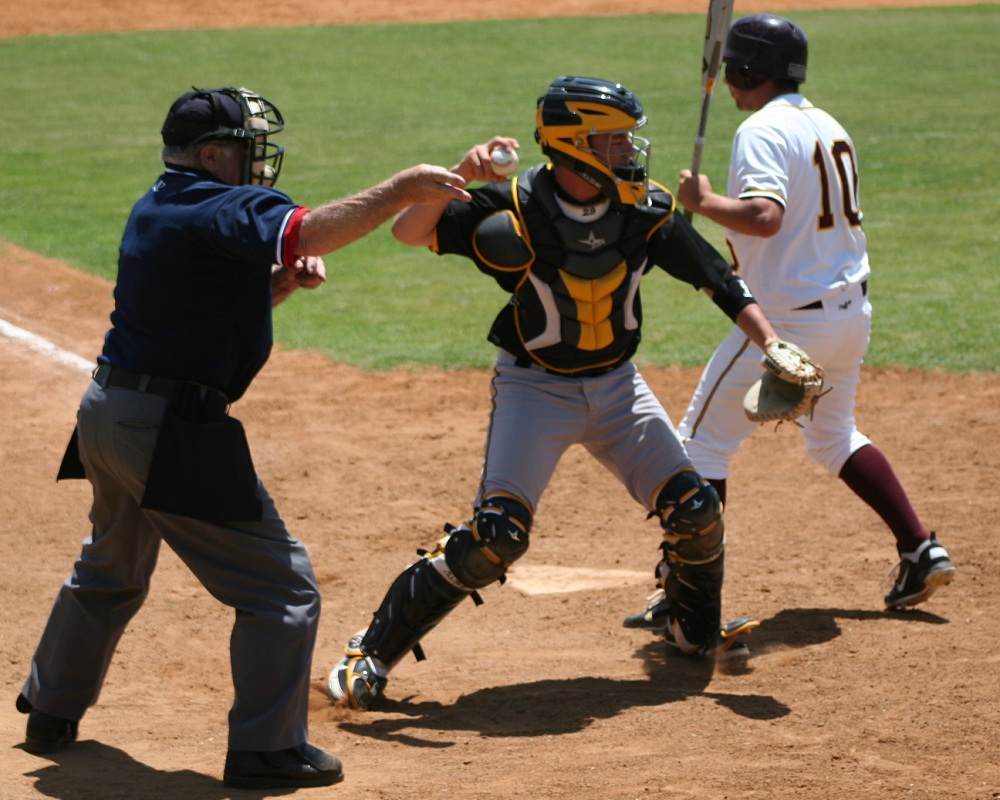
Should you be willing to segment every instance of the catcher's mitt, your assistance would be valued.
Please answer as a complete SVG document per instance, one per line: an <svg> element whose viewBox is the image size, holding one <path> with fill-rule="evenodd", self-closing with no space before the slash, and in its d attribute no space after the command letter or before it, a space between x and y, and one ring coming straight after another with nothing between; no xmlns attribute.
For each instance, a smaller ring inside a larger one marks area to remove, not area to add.
<svg viewBox="0 0 1000 800"><path fill-rule="evenodd" d="M822 394L824 376L822 368L813 362L801 348L788 342L777 341L767 347L762 362L767 370L750 388L744 397L744 410L749 420L760 423L775 421L794 421L799 417L807 414L811 417L816 403Z"/></svg>

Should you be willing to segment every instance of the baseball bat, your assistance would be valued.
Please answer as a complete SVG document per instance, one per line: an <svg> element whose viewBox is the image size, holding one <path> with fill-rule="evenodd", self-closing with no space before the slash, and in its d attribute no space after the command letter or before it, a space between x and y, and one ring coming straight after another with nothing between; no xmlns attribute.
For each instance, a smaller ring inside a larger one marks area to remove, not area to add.
<svg viewBox="0 0 1000 800"><path fill-rule="evenodd" d="M721 66L723 50L732 18L735 0L710 0L707 17L702 66L702 94L700 116L697 133L695 139L691 170L694 175L699 175L704 145L708 119L711 103ZM686 210L685 215L688 220L692 218L692 213Z"/></svg>

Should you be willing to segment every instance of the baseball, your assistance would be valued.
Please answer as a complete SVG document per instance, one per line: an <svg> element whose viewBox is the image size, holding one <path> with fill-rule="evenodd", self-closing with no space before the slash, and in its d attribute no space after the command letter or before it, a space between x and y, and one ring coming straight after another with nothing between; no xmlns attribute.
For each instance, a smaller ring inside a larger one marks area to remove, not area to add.
<svg viewBox="0 0 1000 800"><path fill-rule="evenodd" d="M499 146L491 152L491 164L493 172L500 176L509 176L517 170L519 163L519 159L516 151L511 150L509 151Z"/></svg>

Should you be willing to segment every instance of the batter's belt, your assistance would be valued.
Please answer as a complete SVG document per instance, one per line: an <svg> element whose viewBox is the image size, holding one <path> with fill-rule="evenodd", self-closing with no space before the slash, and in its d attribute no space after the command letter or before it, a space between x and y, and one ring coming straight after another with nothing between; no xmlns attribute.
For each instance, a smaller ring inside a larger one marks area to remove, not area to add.
<svg viewBox="0 0 1000 800"><path fill-rule="evenodd" d="M820 299L809 304L795 308L794 311L823 309L823 303ZM868 290L868 283L867 279L861 282L862 296L867 296Z"/></svg>

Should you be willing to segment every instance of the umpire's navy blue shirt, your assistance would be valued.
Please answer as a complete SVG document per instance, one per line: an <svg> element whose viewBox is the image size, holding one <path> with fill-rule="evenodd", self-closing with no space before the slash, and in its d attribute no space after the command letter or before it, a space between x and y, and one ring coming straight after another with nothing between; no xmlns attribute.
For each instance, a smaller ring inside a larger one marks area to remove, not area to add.
<svg viewBox="0 0 1000 800"><path fill-rule="evenodd" d="M201 171L168 168L133 208L121 241L114 309L100 361L145 374L200 383L221 390L232 402L241 397L269 357L272 345L271 298L271 269L274 264L288 265L294 260L300 222L307 210L272 188L260 186L230 186Z"/></svg>

